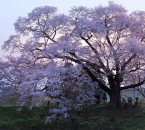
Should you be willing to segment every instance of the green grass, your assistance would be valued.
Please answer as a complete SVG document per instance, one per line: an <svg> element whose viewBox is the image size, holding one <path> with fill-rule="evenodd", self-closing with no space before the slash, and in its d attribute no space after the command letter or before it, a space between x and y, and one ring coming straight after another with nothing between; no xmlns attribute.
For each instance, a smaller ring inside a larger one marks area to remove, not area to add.
<svg viewBox="0 0 145 130"><path fill-rule="evenodd" d="M6 129L9 130L18 130L18 128L21 128L21 130L138 130L144 130L145 128L145 110L143 110L139 108L135 108L124 110L124 112L126 120L124 123L124 121L121 110L115 110L114 113L114 117L113 116L113 109L109 109L106 105L95 105L95 104L90 107L88 107L88 121L86 118L85 109L82 110L80 115L76 112L70 112L71 116L70 118L59 120L58 119L53 121L49 124L45 124L45 118L50 115L48 111L48 109L54 107L58 107L56 106L52 106L48 107L48 106L39 107L35 106L31 111L27 106L24 106L20 112L16 111L20 106L16 106L2 105L0 107L0 129L8 128ZM71 117L78 118L77 119L77 122L72 123L70 120ZM110 122L111 117L112 118L115 118L116 122Z"/></svg>

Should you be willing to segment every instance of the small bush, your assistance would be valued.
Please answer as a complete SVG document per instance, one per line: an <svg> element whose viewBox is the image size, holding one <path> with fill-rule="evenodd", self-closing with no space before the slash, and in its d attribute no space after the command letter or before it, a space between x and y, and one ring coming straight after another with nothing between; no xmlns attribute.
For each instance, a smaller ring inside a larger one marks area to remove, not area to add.
<svg viewBox="0 0 145 130"><path fill-rule="evenodd" d="M93 117L89 119L92 121L97 121L98 119L98 117Z"/></svg>
<svg viewBox="0 0 145 130"><path fill-rule="evenodd" d="M80 122L79 124L80 128L84 128L88 126L89 126L89 122L85 121L84 122Z"/></svg>
<svg viewBox="0 0 145 130"><path fill-rule="evenodd" d="M141 113L137 114L134 115L135 118L139 118L143 117L143 114Z"/></svg>

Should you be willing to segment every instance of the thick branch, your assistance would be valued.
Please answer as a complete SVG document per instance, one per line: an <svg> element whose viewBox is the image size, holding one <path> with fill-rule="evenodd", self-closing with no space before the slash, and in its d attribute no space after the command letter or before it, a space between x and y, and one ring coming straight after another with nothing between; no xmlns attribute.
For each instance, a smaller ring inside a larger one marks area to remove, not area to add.
<svg viewBox="0 0 145 130"><path fill-rule="evenodd" d="M93 82L98 82L98 84L105 92L110 93L110 89L98 79L97 79L95 75L94 77L94 75L90 70L81 60L75 53L72 53L72 54L79 62L79 64L81 64L83 68L91 78Z"/></svg>
<svg viewBox="0 0 145 130"><path fill-rule="evenodd" d="M93 75L93 74L87 67L83 66L84 69L87 73L92 79L94 82L98 82L98 84L105 92L110 93L110 89L105 85L98 79Z"/></svg>
<svg viewBox="0 0 145 130"><path fill-rule="evenodd" d="M133 54L121 67L121 71L125 70L126 67L129 63L137 54Z"/></svg>
<svg viewBox="0 0 145 130"><path fill-rule="evenodd" d="M113 50L114 60L115 58L115 62L116 66L115 64L116 68L116 73L120 72L119 71L119 61L115 50L112 45L111 41L109 37L109 32L107 24L107 19L105 19L105 26L107 30L106 33L106 39L108 43Z"/></svg>
<svg viewBox="0 0 145 130"><path fill-rule="evenodd" d="M107 25L107 19L105 19L105 26L107 30L106 33L107 33L106 36L107 41L110 46L112 47L112 45L108 35L109 35L109 33Z"/></svg>
<svg viewBox="0 0 145 130"><path fill-rule="evenodd" d="M115 64L116 68L116 70L118 74L119 68L119 61L115 50L112 45L112 44L108 35L108 31L107 29L107 33L106 37L107 41L113 50L114 60L115 58L115 62L116 66Z"/></svg>
<svg viewBox="0 0 145 130"><path fill-rule="evenodd" d="M133 88L137 87L144 84L145 80L142 81L136 84L128 85L130 86L120 87L120 89L121 91L126 89Z"/></svg>
<svg viewBox="0 0 145 130"><path fill-rule="evenodd" d="M87 39L80 35L81 39L82 39L89 45L96 55L98 55L99 55L98 51L92 46L88 40L89 39ZM108 71L110 70L106 68L102 61L100 57L98 56L98 59L101 65L103 70Z"/></svg>
<svg viewBox="0 0 145 130"><path fill-rule="evenodd" d="M90 66L91 66L92 70L93 69L97 72L102 74L106 74L105 73L99 70L100 69L96 70L95 70L96 68L95 67L99 68L103 68L102 67L96 64L91 62L84 59L79 59L82 61L86 63ZM53 55L57 58L61 58L61 59L65 58L79 64L80 62L77 60L73 58L68 56L65 56ZM45 58L48 59L46 58L51 59L52 59L52 57L48 55L46 56L38 57L34 60L34 64L35 64L37 60Z"/></svg>
<svg viewBox="0 0 145 130"><path fill-rule="evenodd" d="M89 45L96 55L98 54L97 50L92 46L88 40L89 39L87 39L80 35L81 39L82 39Z"/></svg>

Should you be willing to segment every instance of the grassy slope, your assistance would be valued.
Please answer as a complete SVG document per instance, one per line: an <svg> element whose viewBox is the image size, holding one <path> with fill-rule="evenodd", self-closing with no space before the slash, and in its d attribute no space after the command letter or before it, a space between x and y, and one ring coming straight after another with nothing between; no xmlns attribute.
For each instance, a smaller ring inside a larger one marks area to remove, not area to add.
<svg viewBox="0 0 145 130"><path fill-rule="evenodd" d="M5 128L12 130L18 130L18 128L21 128L21 130L74 130L72 129L79 130L123 130L135 130L140 129L138 130L145 129L145 110L139 109L141 108L137 108L126 110L124 111L126 122L124 122L124 121L121 110L115 110L114 112L114 116L116 120L116 122L114 123L110 123L109 119L114 117L113 116L113 109L110 109L104 105L98 105L100 106L93 105L90 107L88 107L88 112L89 118L87 121L86 118L85 110L84 108L79 116L77 112L71 112L71 117L76 117L78 121L76 123L72 123L70 122L70 118L63 120L56 120L54 121L50 124L45 124L45 117L49 115L48 111L49 107L43 106L45 107L35 107L31 110L27 107L23 107L22 111L18 112L19 111L15 111L20 107L18 106L0 106L0 129Z"/></svg>

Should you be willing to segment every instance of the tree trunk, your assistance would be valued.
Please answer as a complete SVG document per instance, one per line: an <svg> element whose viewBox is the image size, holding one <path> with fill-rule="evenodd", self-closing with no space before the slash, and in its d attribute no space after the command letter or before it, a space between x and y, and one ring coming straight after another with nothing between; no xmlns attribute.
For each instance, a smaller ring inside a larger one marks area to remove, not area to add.
<svg viewBox="0 0 145 130"><path fill-rule="evenodd" d="M121 86L120 82L121 83L119 75L114 76L116 77L110 76L108 76L108 79L110 87L110 92L108 93L110 97L110 102L112 106L112 107L117 108L119 108L120 110L121 106L121 98L120 94L121 90L120 92L120 84Z"/></svg>
<svg viewBox="0 0 145 130"><path fill-rule="evenodd" d="M112 107L116 108L121 109L121 99L120 92L119 89L117 93L117 91L112 92L114 91L111 92L109 96L110 96L110 103L112 106Z"/></svg>

